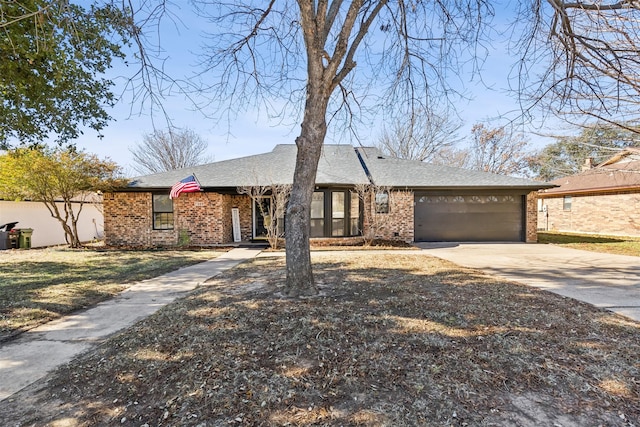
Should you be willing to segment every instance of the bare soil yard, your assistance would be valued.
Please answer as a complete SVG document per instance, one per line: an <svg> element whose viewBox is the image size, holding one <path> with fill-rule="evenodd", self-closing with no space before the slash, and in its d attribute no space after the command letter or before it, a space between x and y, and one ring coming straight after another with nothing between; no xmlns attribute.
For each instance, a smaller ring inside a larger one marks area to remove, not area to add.
<svg viewBox="0 0 640 427"><path fill-rule="evenodd" d="M301 300L285 299L278 293L284 283L284 258L260 258L230 270L103 345L0 404L0 425L92 426L97 425L146 426L309 426L313 425L374 426L640 426L640 324L589 305L521 285L507 283L422 254L373 253L361 252L315 253L315 275L323 293L318 297Z"/></svg>

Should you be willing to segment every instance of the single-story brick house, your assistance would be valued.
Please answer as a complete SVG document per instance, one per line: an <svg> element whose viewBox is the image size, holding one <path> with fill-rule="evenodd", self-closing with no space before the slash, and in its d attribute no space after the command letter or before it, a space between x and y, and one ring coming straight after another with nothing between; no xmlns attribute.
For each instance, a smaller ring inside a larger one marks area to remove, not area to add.
<svg viewBox="0 0 640 427"><path fill-rule="evenodd" d="M349 237L361 234L364 207L354 190L356 185L372 183L389 191L377 202L388 203L383 212L388 216L390 225L382 237L407 241L537 241L537 213L535 196L538 190L550 186L536 181L388 157L374 147L354 147L350 145L325 145L319 164L311 213L311 237ZM187 234L191 245L213 245L234 242L234 228L237 240L250 241L262 235L260 214L250 197L238 193L238 187L259 185L288 184L292 183L297 147L291 143L275 146L272 152L135 178L126 187L104 195L105 237L107 245L158 246L177 245L181 235ZM170 199L169 194L172 185L190 175L196 176L202 190Z"/></svg>
<svg viewBox="0 0 640 427"><path fill-rule="evenodd" d="M588 158L581 173L551 181L558 187L540 190L538 204L538 229L542 230L610 235L640 236L640 148L627 148L594 167Z"/></svg>

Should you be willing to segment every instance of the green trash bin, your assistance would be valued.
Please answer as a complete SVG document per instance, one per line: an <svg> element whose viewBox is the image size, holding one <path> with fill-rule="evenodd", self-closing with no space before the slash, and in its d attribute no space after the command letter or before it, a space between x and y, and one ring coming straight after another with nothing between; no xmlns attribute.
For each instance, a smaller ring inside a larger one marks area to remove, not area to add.
<svg viewBox="0 0 640 427"><path fill-rule="evenodd" d="M26 228L24 229L18 229L19 234L18 241L18 247L21 249L30 249L31 247L31 240L33 229Z"/></svg>

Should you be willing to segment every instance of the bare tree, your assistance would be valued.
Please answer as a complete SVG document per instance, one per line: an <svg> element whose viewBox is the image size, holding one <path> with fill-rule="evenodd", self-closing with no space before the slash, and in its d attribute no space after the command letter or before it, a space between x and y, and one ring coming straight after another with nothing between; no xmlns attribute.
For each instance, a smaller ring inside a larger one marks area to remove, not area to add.
<svg viewBox="0 0 640 427"><path fill-rule="evenodd" d="M204 154L209 144L191 129L171 129L167 130L156 130L152 133L144 135L142 142L130 149L134 162L132 166L140 174L156 173L203 164L211 160Z"/></svg>
<svg viewBox="0 0 640 427"><path fill-rule="evenodd" d="M528 150L529 143L522 134L515 133L504 127L489 128L478 122L471 129L472 134L470 140L462 146L448 146L438 151L434 157L432 162L436 164L507 175L515 175L526 176L530 174L529 168L534 154Z"/></svg>
<svg viewBox="0 0 640 427"><path fill-rule="evenodd" d="M518 91L525 103L530 103L555 114L574 124L585 125L594 119L618 126L640 134L640 24L640 3L636 1L618 0L567 1L553 0L533 0L520 3L520 18L517 22L528 24L525 33L517 42L521 59L515 71L519 80ZM543 65L544 73L537 72Z"/></svg>
<svg viewBox="0 0 640 427"><path fill-rule="evenodd" d="M281 242L284 236L284 220L287 204L291 190L291 185L283 184L262 185L237 187L238 194L247 194L251 199L255 206L257 206L264 221L264 226L267 232L267 240L271 248L278 249Z"/></svg>
<svg viewBox="0 0 640 427"><path fill-rule="evenodd" d="M385 127L379 139L377 146L385 153L398 158L411 160L430 161L437 157L439 151L453 146L462 139L457 134L463 124L446 111L438 113L430 110L418 111L414 114L394 121L389 128Z"/></svg>
<svg viewBox="0 0 640 427"><path fill-rule="evenodd" d="M469 168L470 158L470 149L467 147L460 147L458 145L454 146L444 147L439 150L431 161L434 164L462 168Z"/></svg>
<svg viewBox="0 0 640 427"><path fill-rule="evenodd" d="M517 134L507 131L504 127L492 128L488 128L479 123L472 126L472 141L468 150L465 167L470 169L499 174L510 175L527 175L528 171L530 158L532 154L527 151L528 142L521 134Z"/></svg>
<svg viewBox="0 0 640 427"><path fill-rule="evenodd" d="M386 0L318 0L242 1L202 1L201 14L208 15L215 33L209 34L211 48L203 58L202 89L212 89L215 99L224 101L223 113L242 106L275 105L274 99L280 99L302 112L301 129L296 141L298 150L292 189L286 216L287 279L285 292L291 296L318 294L313 280L309 244L311 203L318 163L329 124L342 119L346 128L371 107L393 114L406 115L426 108L429 98L444 93L448 73L457 70L459 63L468 59L460 56L481 37L482 22L493 13L489 2L482 0L419 2L390 2ZM359 73L353 73L358 64L369 64ZM371 100L377 105L364 105Z"/></svg>

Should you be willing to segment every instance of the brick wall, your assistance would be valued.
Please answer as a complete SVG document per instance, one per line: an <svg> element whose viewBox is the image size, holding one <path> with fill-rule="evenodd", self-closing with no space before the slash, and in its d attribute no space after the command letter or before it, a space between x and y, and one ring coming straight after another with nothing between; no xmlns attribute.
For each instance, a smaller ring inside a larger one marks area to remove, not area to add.
<svg viewBox="0 0 640 427"><path fill-rule="evenodd" d="M538 223L537 192L531 192L526 196L525 213L526 217L525 222L525 243L536 243L538 240L537 231L538 227Z"/></svg>
<svg viewBox="0 0 640 427"><path fill-rule="evenodd" d="M153 230L152 217L152 193L146 192L108 193L104 194L105 242L111 246L140 246L144 247L165 246L173 246L179 244L202 246L229 243L233 241L232 232L231 207L239 207L242 240L251 240L251 219L252 215L250 199L246 196L225 195L214 193L187 193L174 200L174 230Z"/></svg>
<svg viewBox="0 0 640 427"><path fill-rule="evenodd" d="M378 225L374 227L376 231L376 238L405 241L406 242L414 242L414 193L411 191L389 191L389 212L385 214L375 214L375 202L371 197L365 205L365 209L368 207L371 213L365 212L363 228L365 233L369 226L369 221L372 221L371 215L376 215L373 221L377 221Z"/></svg>
<svg viewBox="0 0 640 427"><path fill-rule="evenodd" d="M640 194L630 192L622 193L598 194L572 195L571 210L565 211L563 207L564 197L543 198L543 203L547 208L547 212L539 212L538 229L543 230L565 232L586 233L616 235L640 236Z"/></svg>
<svg viewBox="0 0 640 427"><path fill-rule="evenodd" d="M223 200L222 218L221 221L223 228L223 238L225 242L233 242L232 208L238 208L240 220L241 238L242 241L247 241L251 240L253 236L252 219L252 203L249 197L245 195L224 195Z"/></svg>
<svg viewBox="0 0 640 427"><path fill-rule="evenodd" d="M174 230L153 230L152 219L152 192L106 193L104 197L105 241L109 246L173 246L179 243L200 246L229 243L233 242L231 208L238 207L240 215L241 237L244 242L252 239L252 210L251 201L248 196L227 195L201 192L184 194L174 201ZM414 193L410 191L390 191L390 209L388 214L376 214L383 218L385 225L378 230L377 237L412 242L414 241ZM536 193L532 193L527 196L526 207L526 242L537 242L537 230L544 219L543 214L538 221ZM635 199L634 212L640 212L640 196L634 195ZM574 197L573 222L580 205ZM556 229L570 231L564 224L557 220ZM558 201L563 220L566 221L566 213L562 212L562 197ZM365 205L375 209L375 205L372 201ZM365 214L365 227L368 218ZM640 214L637 219L640 226ZM635 233L640 234L640 227Z"/></svg>

